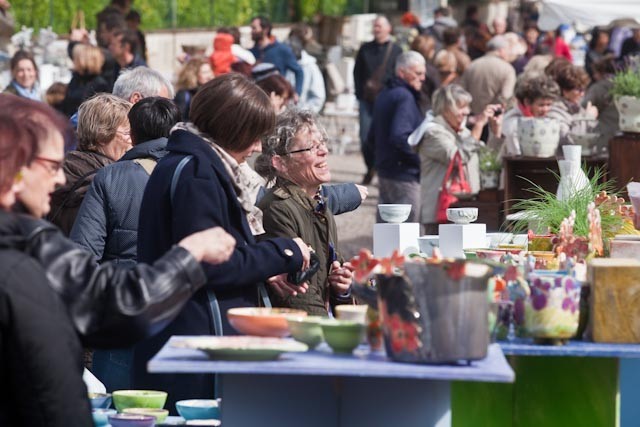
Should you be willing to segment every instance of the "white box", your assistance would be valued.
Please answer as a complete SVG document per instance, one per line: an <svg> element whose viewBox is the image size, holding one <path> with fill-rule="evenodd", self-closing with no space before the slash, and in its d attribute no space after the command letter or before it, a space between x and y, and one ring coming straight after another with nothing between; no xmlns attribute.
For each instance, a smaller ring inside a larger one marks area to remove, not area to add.
<svg viewBox="0 0 640 427"><path fill-rule="evenodd" d="M403 253L418 253L418 238L420 234L420 223L376 223L373 229L373 248L374 256L379 257L389 257L396 249Z"/></svg>
<svg viewBox="0 0 640 427"><path fill-rule="evenodd" d="M481 248L486 247L486 224L441 224L439 227L439 246L441 253L444 257L461 258L465 258L464 249L475 248Z"/></svg>

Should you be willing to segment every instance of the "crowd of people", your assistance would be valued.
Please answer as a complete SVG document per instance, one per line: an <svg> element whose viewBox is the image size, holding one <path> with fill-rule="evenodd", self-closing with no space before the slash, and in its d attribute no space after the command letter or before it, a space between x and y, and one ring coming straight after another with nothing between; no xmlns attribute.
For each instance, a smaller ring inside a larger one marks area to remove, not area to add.
<svg viewBox="0 0 640 427"><path fill-rule="evenodd" d="M238 28L219 28L211 56L183 56L175 86L160 73L146 66L145 36L138 28L141 18L128 0L115 0L98 15L98 46L92 45L85 30L72 30L68 51L74 69L70 83L49 88L46 104L42 97L36 61L28 51L18 51L10 61L12 80L0 97L0 377L0 425L18 425L91 425L89 406L82 381L83 349L91 349L85 362L110 391L131 388L168 390L170 409L176 400L214 396L214 378L206 375L148 375L146 365L172 335L234 335L224 312L233 307L273 306L302 309L313 315L330 316L337 304L354 304L351 289L353 267L341 257L335 215L355 210L367 196L367 188L353 183L330 185L328 137L318 118L326 98L324 79L316 58L317 46L307 25L295 25L284 43L273 37L271 21L262 15L250 20L253 49L242 48ZM390 19L379 15L373 22L373 40L362 45L355 59L354 76L366 186L377 176L380 203L410 203L413 207L409 221L421 223L427 233L437 233L442 183L455 161L473 193L479 190L479 151L488 146L504 157L521 154L517 128L521 117L550 117L560 122L562 144L572 144L574 134L597 128L603 140L616 132L617 121L609 96L610 77L624 57L638 52L638 30L612 48L608 30L594 30L585 68L574 65L561 31L541 35L534 22L527 22L522 35L510 32L507 19L495 18L490 29L478 17L478 7L470 6L459 25L448 8L437 8L433 25L421 30L404 48L395 43ZM314 273L298 284L290 278L313 267Z"/></svg>
<svg viewBox="0 0 640 427"><path fill-rule="evenodd" d="M359 103L359 115L361 150L367 171L361 183L368 185L377 173L381 203L412 204L412 211L408 220L421 223L426 234L437 234L437 212L446 208L440 198L450 166L460 157L464 170L453 174L463 174L468 185L467 192L476 193L479 189L479 152L492 149L499 159L522 154L518 136L518 122L525 117L557 119L560 130L560 145L577 143L581 137L596 136L592 154L603 154L609 140L618 130L618 116L610 92L612 75L630 62L631 57L638 53L636 40L640 39L640 28L593 28L584 66L574 64L569 44L564 38L567 25L562 25L556 31L540 32L534 19L524 20L520 34L510 30L511 24L505 17L496 17L489 27L479 19L479 8L475 5L468 5L462 22L456 22L449 7L435 9L433 25L422 27L414 16L403 16L402 23L413 27L417 35L403 48L393 41L391 24L385 16L378 16L373 23L373 40L362 45L357 53L354 71L355 93Z"/></svg>

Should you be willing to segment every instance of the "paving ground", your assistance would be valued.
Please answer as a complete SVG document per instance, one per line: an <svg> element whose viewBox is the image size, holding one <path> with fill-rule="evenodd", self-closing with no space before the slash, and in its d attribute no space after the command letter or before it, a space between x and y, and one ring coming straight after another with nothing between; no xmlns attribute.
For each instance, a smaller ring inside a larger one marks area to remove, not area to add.
<svg viewBox="0 0 640 427"><path fill-rule="evenodd" d="M335 217L338 229L339 249L344 258L349 259L357 253L361 247L372 249L373 245L372 234L376 213L378 198L377 179L374 179L372 185L368 186L369 190L369 196L359 208L352 212L339 215ZM349 182L360 183L366 170L361 155L357 153L350 153L342 155L330 154L329 163L334 183L343 182Z"/></svg>

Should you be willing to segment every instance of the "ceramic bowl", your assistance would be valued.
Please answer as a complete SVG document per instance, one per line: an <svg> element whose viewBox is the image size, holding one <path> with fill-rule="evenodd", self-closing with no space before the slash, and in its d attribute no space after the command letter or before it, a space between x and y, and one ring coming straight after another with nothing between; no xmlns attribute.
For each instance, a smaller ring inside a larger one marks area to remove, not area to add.
<svg viewBox="0 0 640 427"><path fill-rule="evenodd" d="M197 419L193 420L187 420L185 424L185 425L190 426L205 426L216 427L221 426L221 421L216 419L202 420L204 419Z"/></svg>
<svg viewBox="0 0 640 427"><path fill-rule="evenodd" d="M92 410L92 416L95 427L105 426L109 424L108 416L117 414L117 411L114 409L97 408Z"/></svg>
<svg viewBox="0 0 640 427"><path fill-rule="evenodd" d="M503 255L505 255L505 251L498 250L484 249L478 249L474 252L476 253L476 257L480 259L484 259L496 262L500 262Z"/></svg>
<svg viewBox="0 0 640 427"><path fill-rule="evenodd" d="M439 246L439 235L426 235L418 237L418 243L420 252L424 254L429 257L432 256L433 248Z"/></svg>
<svg viewBox="0 0 640 427"><path fill-rule="evenodd" d="M595 147L597 151L597 143L601 135L597 133L569 133L570 139L577 145L582 146L582 155L588 155L592 153Z"/></svg>
<svg viewBox="0 0 640 427"><path fill-rule="evenodd" d="M512 242L514 245L518 245L526 248L528 245L528 235L526 234L517 234L513 236Z"/></svg>
<svg viewBox="0 0 640 427"><path fill-rule="evenodd" d="M88 393L89 398L93 409L106 409L110 407L112 400L112 395L109 393Z"/></svg>
<svg viewBox="0 0 640 427"><path fill-rule="evenodd" d="M478 214L478 208L448 208L446 211L447 219L452 222L458 224L466 224L471 223L477 220Z"/></svg>
<svg viewBox="0 0 640 427"><path fill-rule="evenodd" d="M367 305L338 305L335 307L336 317L341 320L352 321L364 324L366 324Z"/></svg>
<svg viewBox="0 0 640 427"><path fill-rule="evenodd" d="M392 223L402 223L407 220L411 212L412 204L379 204L378 209L381 217L385 222Z"/></svg>
<svg viewBox="0 0 640 427"><path fill-rule="evenodd" d="M322 329L325 340L335 353L340 353L351 354L355 348L359 345L363 338L365 331L365 325L361 323L351 321L331 319L328 319L321 322Z"/></svg>
<svg viewBox="0 0 640 427"><path fill-rule="evenodd" d="M121 412L128 408L155 408L160 409L164 407L167 397L167 393L163 391L143 390L119 390L113 392L113 401L116 408L119 412Z"/></svg>
<svg viewBox="0 0 640 427"><path fill-rule="evenodd" d="M108 416L108 420L111 427L151 427L155 426L156 417L145 415L123 414L117 414Z"/></svg>
<svg viewBox="0 0 640 427"><path fill-rule="evenodd" d="M192 399L190 400L184 400L176 402L176 408L179 414L186 420L220 419L220 399Z"/></svg>
<svg viewBox="0 0 640 427"><path fill-rule="evenodd" d="M512 233L502 233L498 232L496 233L486 233L488 247L492 249L497 248L501 244L510 244L514 236Z"/></svg>
<svg viewBox="0 0 640 427"><path fill-rule="evenodd" d="M165 421L168 416L169 411L165 409L145 408L127 408L122 411L124 414L145 415L151 416L155 417L157 423L161 423Z"/></svg>
<svg viewBox="0 0 640 427"><path fill-rule="evenodd" d="M287 322L287 316L305 317L307 313L301 310L288 309L284 308L265 308L241 307L227 310L227 316L230 323L239 333L249 335L269 337L285 337L289 335L289 328Z"/></svg>
<svg viewBox="0 0 640 427"><path fill-rule="evenodd" d="M539 157L551 157L555 155L560 139L560 128L558 120L547 118L521 117L518 121L518 137L520 144L521 151L524 156Z"/></svg>
<svg viewBox="0 0 640 427"><path fill-rule="evenodd" d="M287 321L291 335L296 340L308 345L311 350L324 341L322 329L319 323L323 318L318 316L311 316L303 317L292 316L287 317Z"/></svg>
<svg viewBox="0 0 640 427"><path fill-rule="evenodd" d="M557 258L557 254L552 251L532 251L528 253L535 257L535 270L556 270L559 266L559 262Z"/></svg>
<svg viewBox="0 0 640 427"><path fill-rule="evenodd" d="M530 295L524 300L524 326L527 334L536 338L555 339L567 339L572 337L576 334L579 322L580 302L580 284L572 277L560 274L548 274L532 273L529 278Z"/></svg>

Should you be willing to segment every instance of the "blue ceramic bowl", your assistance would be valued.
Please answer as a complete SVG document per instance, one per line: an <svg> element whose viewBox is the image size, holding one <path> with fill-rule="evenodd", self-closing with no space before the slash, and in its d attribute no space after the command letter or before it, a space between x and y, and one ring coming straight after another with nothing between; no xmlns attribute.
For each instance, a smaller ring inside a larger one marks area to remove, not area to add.
<svg viewBox="0 0 640 427"><path fill-rule="evenodd" d="M98 408L92 410L92 415L94 424L96 427L105 426L109 423L108 418L110 415L114 415L118 412L114 409L108 409Z"/></svg>
<svg viewBox="0 0 640 427"><path fill-rule="evenodd" d="M112 395L108 393L87 393L91 403L92 409L106 409L110 407L112 400Z"/></svg>
<svg viewBox="0 0 640 427"><path fill-rule="evenodd" d="M153 416L144 415L126 414L116 414L108 416L109 425L110 423L112 427L153 427L155 424L156 418Z"/></svg>
<svg viewBox="0 0 640 427"><path fill-rule="evenodd" d="M194 399L190 400L184 400L176 402L176 408L179 414L186 420L203 419L219 419L220 417L219 407L220 403L220 399Z"/></svg>

